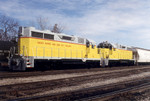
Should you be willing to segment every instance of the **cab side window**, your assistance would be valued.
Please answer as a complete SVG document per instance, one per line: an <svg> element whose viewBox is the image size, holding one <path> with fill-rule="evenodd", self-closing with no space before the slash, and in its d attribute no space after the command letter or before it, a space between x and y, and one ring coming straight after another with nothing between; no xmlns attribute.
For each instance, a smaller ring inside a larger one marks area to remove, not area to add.
<svg viewBox="0 0 150 101"><path fill-rule="evenodd" d="M95 44L94 46L92 43L92 48L94 49Z"/></svg>
<svg viewBox="0 0 150 101"><path fill-rule="evenodd" d="M89 47L90 45L90 43L87 39L86 41L86 47Z"/></svg>

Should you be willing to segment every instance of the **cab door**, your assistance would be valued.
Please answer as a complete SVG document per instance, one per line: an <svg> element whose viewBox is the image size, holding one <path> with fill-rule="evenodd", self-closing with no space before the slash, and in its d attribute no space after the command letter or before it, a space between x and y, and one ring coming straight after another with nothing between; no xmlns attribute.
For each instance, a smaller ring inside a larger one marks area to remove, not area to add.
<svg viewBox="0 0 150 101"><path fill-rule="evenodd" d="M90 44L89 40L86 40L86 53L85 58L88 58L90 51Z"/></svg>

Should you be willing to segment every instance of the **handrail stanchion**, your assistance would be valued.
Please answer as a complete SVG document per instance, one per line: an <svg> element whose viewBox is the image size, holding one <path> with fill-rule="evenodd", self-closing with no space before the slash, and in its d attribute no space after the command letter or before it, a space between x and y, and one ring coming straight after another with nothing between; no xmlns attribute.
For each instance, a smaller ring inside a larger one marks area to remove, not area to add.
<svg viewBox="0 0 150 101"><path fill-rule="evenodd" d="M53 54L52 51L52 47L51 49L51 59Z"/></svg>
<svg viewBox="0 0 150 101"><path fill-rule="evenodd" d="M36 48L36 59L37 57L37 46Z"/></svg>
<svg viewBox="0 0 150 101"><path fill-rule="evenodd" d="M45 47L43 47L43 59L45 56Z"/></svg>

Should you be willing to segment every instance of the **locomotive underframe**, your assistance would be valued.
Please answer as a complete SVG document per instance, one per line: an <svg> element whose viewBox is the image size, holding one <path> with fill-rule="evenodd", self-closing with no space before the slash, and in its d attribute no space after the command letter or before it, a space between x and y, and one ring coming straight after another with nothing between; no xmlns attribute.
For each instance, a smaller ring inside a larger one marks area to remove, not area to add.
<svg viewBox="0 0 150 101"><path fill-rule="evenodd" d="M115 66L130 66L135 65L135 60L133 59L101 59L101 60L100 66L103 67L107 66L105 67L110 66L108 67Z"/></svg>
<svg viewBox="0 0 150 101"><path fill-rule="evenodd" d="M115 66L119 66L123 65L126 66L130 66L135 64L135 60L133 59L129 60L115 59L83 59L79 58L81 59L73 58L60 58L52 57L54 58L48 57L50 58L43 57L45 58L39 57L25 57L17 55L15 55L10 59L9 68L10 66L10 70L18 70L23 71L29 68L33 68L44 69L55 69L53 68L58 69L67 68L68 65L70 69L71 68L74 68L75 66L80 67L84 67L89 68L93 66L94 67L98 67L102 66L100 67ZM82 61L85 60L87 61ZM80 66L77 66L78 65Z"/></svg>
<svg viewBox="0 0 150 101"><path fill-rule="evenodd" d="M96 66L96 67L100 66L100 59L91 59L83 58L85 59L79 58L68 58L48 57L27 57L16 55L13 56L13 57L9 59L9 69L11 70L15 70L24 71L29 68L47 68L51 69L55 68L56 69L61 69L58 67L63 65L64 66L63 68L68 65L72 66L70 68L75 66L77 65L81 65L82 67L86 67L90 68L92 66Z"/></svg>

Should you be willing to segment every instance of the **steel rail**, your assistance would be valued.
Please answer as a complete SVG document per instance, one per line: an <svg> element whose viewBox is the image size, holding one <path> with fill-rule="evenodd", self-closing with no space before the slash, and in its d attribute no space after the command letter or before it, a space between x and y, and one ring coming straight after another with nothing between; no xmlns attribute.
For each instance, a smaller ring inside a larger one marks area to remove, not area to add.
<svg viewBox="0 0 150 101"><path fill-rule="evenodd" d="M118 95L118 94L127 92L139 89L142 89L146 87L150 87L150 79L148 78L140 80L133 81L127 82L124 85L129 85L129 83L131 87L117 89L113 91L107 92L107 91L102 94L97 95L93 95L85 98L85 96L83 97L82 95L81 98L77 98L77 100L75 97L75 100L80 101L78 100L83 101L92 100L96 99L100 99L116 95ZM69 92L60 93L54 94L50 94L38 96L28 97L15 99L9 100L12 101L18 101L31 100L44 99L51 100L52 98L65 97L67 95L66 99L67 97L69 98L71 94L78 94L82 92L93 90L96 92L96 91L105 87L105 88L109 87L107 88L111 87L115 87L117 86L117 82L116 84L114 84L103 86L99 86L88 88L78 90ZM132 83L136 83L139 82L137 83L145 82L139 85L135 85ZM121 84L123 85L123 83Z"/></svg>
<svg viewBox="0 0 150 101"><path fill-rule="evenodd" d="M115 91L100 95L98 95L86 98L80 99L77 100L80 101L89 101L99 99L103 100L101 99L106 99L107 97L111 97L121 94L133 91L136 91L141 89L148 88L149 87L150 89L150 82L149 82L147 83L146 83L136 86L123 89Z"/></svg>

